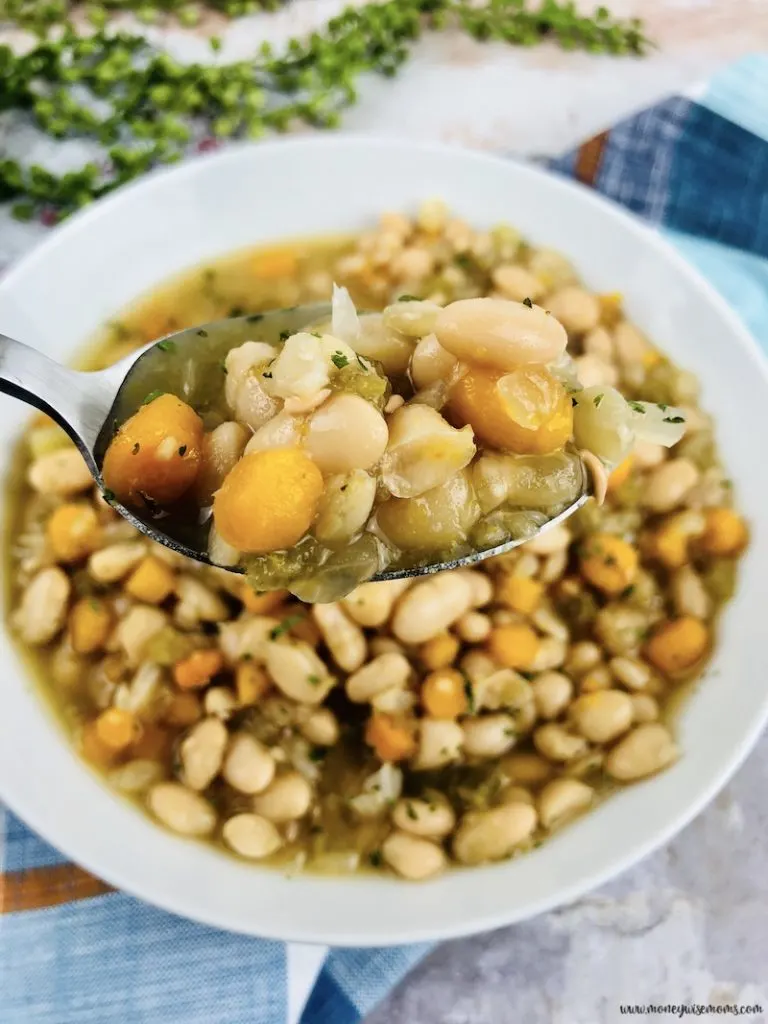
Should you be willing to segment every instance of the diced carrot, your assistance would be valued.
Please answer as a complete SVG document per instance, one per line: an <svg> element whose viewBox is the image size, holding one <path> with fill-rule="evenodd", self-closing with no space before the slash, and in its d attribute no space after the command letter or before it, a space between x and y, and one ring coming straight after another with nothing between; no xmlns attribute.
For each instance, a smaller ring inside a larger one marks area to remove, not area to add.
<svg viewBox="0 0 768 1024"><path fill-rule="evenodd" d="M101 713L95 723L96 734L101 743L107 748L118 752L127 748L138 738L141 727L133 714L128 710L117 708L109 708Z"/></svg>
<svg viewBox="0 0 768 1024"><path fill-rule="evenodd" d="M173 671L174 678L178 686L182 689L196 689L205 687L217 673L224 668L224 659L222 653L216 649L209 648L195 651L190 655L175 664Z"/></svg>
<svg viewBox="0 0 768 1024"><path fill-rule="evenodd" d="M365 731L365 739L368 744L373 747L379 757L383 761L398 761L406 759L414 753L416 748L416 742L413 731L404 722L384 713L374 713L368 720Z"/></svg>
<svg viewBox="0 0 768 1024"><path fill-rule="evenodd" d="M468 709L468 701L465 689L465 680L458 671L445 668L430 673L423 682L421 692L421 701L427 713L430 717L441 719L454 719L465 713Z"/></svg>

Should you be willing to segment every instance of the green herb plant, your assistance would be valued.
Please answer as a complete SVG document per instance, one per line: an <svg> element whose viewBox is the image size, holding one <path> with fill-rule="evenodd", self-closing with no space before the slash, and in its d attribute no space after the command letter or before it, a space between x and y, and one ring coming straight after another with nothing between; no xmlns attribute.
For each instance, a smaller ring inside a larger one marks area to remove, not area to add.
<svg viewBox="0 0 768 1024"><path fill-rule="evenodd" d="M613 55L643 55L649 45L638 20L615 20L604 7L584 17L569 0L542 0L532 7L526 0L386 0L348 9L305 39L294 38L278 53L265 41L253 59L231 63L183 64L150 45L143 36L102 26L89 35L80 34L69 21L21 56L6 45L0 47L0 111L25 111L39 130L57 140L77 140L104 148L104 160L92 160L62 174L0 156L0 201L12 201L14 216L26 220L42 214L47 223L54 222L157 165L175 162L195 148L202 150L228 138L257 138L303 125L324 129L337 127L343 111L356 104L359 79L368 72L390 77L398 73L423 33L458 29L477 39L530 47L548 39L563 48ZM0 0L11 16L31 18L33 7L44 24L67 16L65 0L29 0ZM226 13L237 13L252 0L214 0ZM176 0L161 0L154 8L176 7Z"/></svg>

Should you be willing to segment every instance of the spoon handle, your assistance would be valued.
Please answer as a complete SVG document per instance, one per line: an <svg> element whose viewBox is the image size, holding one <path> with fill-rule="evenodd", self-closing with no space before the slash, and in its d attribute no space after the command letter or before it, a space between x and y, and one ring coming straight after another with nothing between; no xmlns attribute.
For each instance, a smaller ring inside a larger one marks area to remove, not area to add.
<svg viewBox="0 0 768 1024"><path fill-rule="evenodd" d="M37 350L0 333L0 392L13 396L49 415L65 429L81 447L91 452L114 398L116 389L101 373L87 373L71 370L50 359Z"/></svg>

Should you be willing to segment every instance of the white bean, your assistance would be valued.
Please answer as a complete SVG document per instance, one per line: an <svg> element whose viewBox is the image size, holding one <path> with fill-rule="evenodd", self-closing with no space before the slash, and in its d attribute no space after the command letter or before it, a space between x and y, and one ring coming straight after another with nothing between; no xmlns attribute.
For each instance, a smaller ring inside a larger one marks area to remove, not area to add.
<svg viewBox="0 0 768 1024"><path fill-rule="evenodd" d="M594 792L592 788L579 780L571 778L561 778L553 780L546 785L539 796L538 805L539 816L542 824L545 828L552 829L560 826L588 807L593 800Z"/></svg>
<svg viewBox="0 0 768 1024"><path fill-rule="evenodd" d="M394 831L382 844L382 855L387 864L400 876L409 880L418 881L433 877L445 868L447 861L444 851L435 842L399 831Z"/></svg>
<svg viewBox="0 0 768 1024"><path fill-rule="evenodd" d="M474 570L462 570L461 575L470 582L473 591L472 608L479 608L483 607L491 602L493 598L493 585L491 580L485 572Z"/></svg>
<svg viewBox="0 0 768 1024"><path fill-rule="evenodd" d="M565 709L572 699L573 693L573 685L569 677L561 672L547 671L537 676L532 682L532 687L537 709L539 716L545 719L553 719L558 717Z"/></svg>
<svg viewBox="0 0 768 1024"><path fill-rule="evenodd" d="M651 675L649 667L644 663L631 658L623 657L617 657L610 660L609 666L616 680L631 690L641 690L648 684Z"/></svg>
<svg viewBox="0 0 768 1024"><path fill-rule="evenodd" d="M313 414L309 422L305 442L306 450L321 471L326 475L347 473L357 469L368 469L377 463L384 453L389 436L386 421L373 405L357 395L339 394L327 402Z"/></svg>
<svg viewBox="0 0 768 1024"><path fill-rule="evenodd" d="M133 794L141 793L161 778L164 773L164 767L157 762L147 759L134 759L110 771L107 777L109 783L122 792Z"/></svg>
<svg viewBox="0 0 768 1024"><path fill-rule="evenodd" d="M646 483L641 495L642 505L656 512L668 512L682 504L687 493L692 489L699 479L699 471L693 462L686 458L675 458L664 463L654 470Z"/></svg>
<svg viewBox="0 0 768 1024"><path fill-rule="evenodd" d="M664 462L667 456L667 451L663 446L644 441L637 441L633 453L635 465L640 469L652 469Z"/></svg>
<svg viewBox="0 0 768 1024"><path fill-rule="evenodd" d="M512 264L498 266L492 273L492 279L494 286L505 298L518 302L522 302L527 298L534 302L539 300L544 293L544 287L539 279L527 269L518 265Z"/></svg>
<svg viewBox="0 0 768 1024"><path fill-rule="evenodd" d="M201 463L194 485L194 491L197 501L202 505L210 504L214 494L220 487L224 479L242 455L249 437L248 431L239 423L232 421L223 422L203 438Z"/></svg>
<svg viewBox="0 0 768 1024"><path fill-rule="evenodd" d="M565 622L558 616L553 611L550 607L543 605L534 611L531 617L531 621L539 631L547 635L566 641L569 637L569 629Z"/></svg>
<svg viewBox="0 0 768 1024"><path fill-rule="evenodd" d="M536 729L533 735L534 744L539 752L552 761L559 762L564 762L572 760L585 753L587 746L586 740L581 736L574 735L558 724L548 723Z"/></svg>
<svg viewBox="0 0 768 1024"><path fill-rule="evenodd" d="M123 578L143 559L147 552L146 544L141 541L128 541L110 545L92 554L88 561L88 572L97 582L106 584L116 582Z"/></svg>
<svg viewBox="0 0 768 1024"><path fill-rule="evenodd" d="M41 646L50 642L62 628L65 622L71 589L69 578L63 570L57 567L51 567L42 570L34 577L24 591L19 608L14 617L14 622L22 639L30 645Z"/></svg>
<svg viewBox="0 0 768 1024"><path fill-rule="evenodd" d="M124 651L130 664L134 666L138 665L144 656L144 652L150 640L166 626L168 619L167 615L158 608L142 605L135 605L127 613L119 622L116 629L116 639L118 644Z"/></svg>
<svg viewBox="0 0 768 1024"><path fill-rule="evenodd" d="M597 297L578 286L571 285L557 291L548 297L546 305L552 316L559 320L568 333L581 334L591 330L597 326L600 320L601 312L600 304Z"/></svg>
<svg viewBox="0 0 768 1024"><path fill-rule="evenodd" d="M410 580L395 580L372 583L364 583L356 588L341 601L348 616L363 627L378 627L384 625L390 615L396 600L410 585Z"/></svg>
<svg viewBox="0 0 768 1024"><path fill-rule="evenodd" d="M399 716L406 714L411 711L416 702L416 696L413 691L399 687L392 687L372 696L371 705L375 710L388 714Z"/></svg>
<svg viewBox="0 0 768 1024"><path fill-rule="evenodd" d="M152 786L148 793L147 803L150 810L163 824L176 833L187 836L204 836L212 832L216 822L216 812L209 802L197 793L176 782L162 782Z"/></svg>
<svg viewBox="0 0 768 1024"><path fill-rule="evenodd" d="M624 691L606 689L581 695L573 704L570 711L576 729L590 742L601 744L610 742L628 730L632 724L633 710L631 698Z"/></svg>
<svg viewBox="0 0 768 1024"><path fill-rule="evenodd" d="M220 770L228 740L227 729L218 717L208 717L193 726L179 745L179 756L181 764L180 779L190 790L202 791L208 787Z"/></svg>
<svg viewBox="0 0 768 1024"><path fill-rule="evenodd" d="M583 388L590 388L598 386L615 387L618 381L618 372L614 366L595 355L586 354L574 359L574 366L579 382Z"/></svg>
<svg viewBox="0 0 768 1024"><path fill-rule="evenodd" d="M403 831L427 838L440 838L451 833L455 823L455 814L449 803L443 799L428 800L417 798L403 798L398 801L393 809L392 818L395 825Z"/></svg>
<svg viewBox="0 0 768 1024"><path fill-rule="evenodd" d="M283 844L282 838L273 823L255 814L243 813L234 816L226 821L222 829L222 836L225 842L230 848L243 857L256 860L265 858L278 850Z"/></svg>
<svg viewBox="0 0 768 1024"><path fill-rule="evenodd" d="M93 478L80 452L73 445L50 452L35 460L28 470L27 478L30 485L39 493L64 498L80 493L93 485Z"/></svg>
<svg viewBox="0 0 768 1024"><path fill-rule="evenodd" d="M291 771L274 779L266 789L253 799L253 808L256 813L273 822L280 823L299 819L307 813L311 805L313 792L312 788L305 778L297 771Z"/></svg>
<svg viewBox="0 0 768 1024"><path fill-rule="evenodd" d="M550 636L542 639L531 664L531 671L540 672L560 667L564 663L567 652L567 645L565 640Z"/></svg>
<svg viewBox="0 0 768 1024"><path fill-rule="evenodd" d="M225 603L216 593L195 577L185 574L178 578L176 589L178 600L174 613L175 620L185 628L194 628L202 622L223 622L229 618L229 611Z"/></svg>
<svg viewBox="0 0 768 1024"><path fill-rule="evenodd" d="M672 598L676 613L680 616L691 616L699 619L706 620L712 612L712 600L700 576L689 566L683 566L674 573L670 586Z"/></svg>
<svg viewBox="0 0 768 1024"><path fill-rule="evenodd" d="M464 752L469 756L480 758L493 758L501 756L514 746L517 738L514 718L505 712L464 719L462 726L464 741Z"/></svg>
<svg viewBox="0 0 768 1024"><path fill-rule="evenodd" d="M236 348L229 351L225 360L226 375L225 380L225 399L236 420L256 430L273 417L279 411L279 403L264 390L262 375L252 372L257 366L265 365L276 357L276 350L266 343L249 341Z"/></svg>
<svg viewBox="0 0 768 1024"><path fill-rule="evenodd" d="M491 632L492 624L489 617L479 612L473 611L465 613L455 624L455 630L458 636L465 642L474 644L479 643L486 639Z"/></svg>
<svg viewBox="0 0 768 1024"><path fill-rule="evenodd" d="M412 764L414 769L425 770L442 767L459 759L464 739L464 732L456 722L425 717L419 721L419 744L416 756Z"/></svg>
<svg viewBox="0 0 768 1024"><path fill-rule="evenodd" d="M364 663L367 653L367 645L365 636L359 626L348 617L340 604L335 603L315 604L312 608L312 615L334 660L344 671L353 672Z"/></svg>
<svg viewBox="0 0 768 1024"><path fill-rule="evenodd" d="M561 324L540 307L487 298L458 300L445 307L437 317L434 331L441 345L459 359L486 364L502 370L511 370L528 363L550 363L564 352L567 342L567 334Z"/></svg>
<svg viewBox="0 0 768 1024"><path fill-rule="evenodd" d="M271 783L275 773L275 760L263 744L249 733L239 732L231 738L223 764L222 776L232 787L243 793L251 795L263 792Z"/></svg>
<svg viewBox="0 0 768 1024"><path fill-rule="evenodd" d="M523 549L525 553L533 553L539 555L547 555L566 550L570 544L572 537L567 527L560 525L543 532L525 544Z"/></svg>
<svg viewBox="0 0 768 1024"><path fill-rule="evenodd" d="M382 315L382 320L386 326L408 337L416 339L423 338L431 333L441 307L430 301L407 301L395 303L385 308Z"/></svg>
<svg viewBox="0 0 768 1024"><path fill-rule="evenodd" d="M498 665L489 655L479 650L472 650L463 656L461 663L461 670L469 679L475 689L475 696L478 701L478 692L477 688L479 683L498 672ZM483 706L493 707L493 705L487 704Z"/></svg>
<svg viewBox="0 0 768 1024"><path fill-rule="evenodd" d="M655 698L645 693L636 693L631 695L631 699L633 708L633 720L635 724L642 724L655 721L659 718L660 710L658 703Z"/></svg>
<svg viewBox="0 0 768 1024"><path fill-rule="evenodd" d="M216 686L208 689L205 694L204 701L204 709L207 715L215 716L223 721L228 719L239 707L238 700L233 690L225 686Z"/></svg>
<svg viewBox="0 0 768 1024"><path fill-rule="evenodd" d="M327 480L313 528L314 535L321 543L330 546L346 543L363 529L371 513L375 499L377 486L375 479L363 470L357 469L346 475L336 475Z"/></svg>
<svg viewBox="0 0 768 1024"><path fill-rule="evenodd" d="M350 700L356 703L366 703L378 694L390 689L403 687L408 679L411 671L410 662L400 653L385 653L375 658L348 677L346 684L346 693Z"/></svg>
<svg viewBox="0 0 768 1024"><path fill-rule="evenodd" d="M281 691L289 698L303 704L316 705L322 703L337 679L329 674L327 667L311 647L301 640L290 644L271 642L266 642L262 648L268 673Z"/></svg>
<svg viewBox="0 0 768 1024"><path fill-rule="evenodd" d="M429 334L417 343L411 359L410 370L410 375L416 390L422 390L440 381L448 380L458 364L455 357L441 346L434 334Z"/></svg>
<svg viewBox="0 0 768 1024"><path fill-rule="evenodd" d="M605 363L612 364L614 359L614 343L610 332L603 327L597 326L588 332L583 341L583 349L585 354L594 356L600 359Z"/></svg>
<svg viewBox="0 0 768 1024"><path fill-rule="evenodd" d="M398 601L392 621L392 631L396 638L408 644L422 643L445 631L471 607L473 598L473 586L463 575L444 573L412 586Z"/></svg>
<svg viewBox="0 0 768 1024"><path fill-rule="evenodd" d="M300 725L300 730L303 736L312 743L321 746L333 746L339 739L339 724L333 712L325 708L320 708L311 713Z"/></svg>
<svg viewBox="0 0 768 1024"><path fill-rule="evenodd" d="M511 854L515 848L526 841L531 835L537 824L537 814L534 808L526 803L521 802L508 804L489 810L466 813L460 823L453 842L453 852L457 860L465 864L476 864L503 859Z"/></svg>
<svg viewBox="0 0 768 1024"><path fill-rule="evenodd" d="M619 781L630 782L653 774L668 766L677 759L679 751L669 731L659 723L640 724L626 736L610 751L605 759L604 766L607 773Z"/></svg>
<svg viewBox="0 0 768 1024"><path fill-rule="evenodd" d="M402 498L415 498L442 485L469 464L476 451L472 429L469 425L458 429L450 425L438 411L423 404L410 404L400 408L390 418L388 443L382 459L381 478L392 495Z"/></svg>
<svg viewBox="0 0 768 1024"><path fill-rule="evenodd" d="M590 693L608 689L612 683L612 675L610 669L606 666L601 664L592 669L580 678L580 689L581 693Z"/></svg>

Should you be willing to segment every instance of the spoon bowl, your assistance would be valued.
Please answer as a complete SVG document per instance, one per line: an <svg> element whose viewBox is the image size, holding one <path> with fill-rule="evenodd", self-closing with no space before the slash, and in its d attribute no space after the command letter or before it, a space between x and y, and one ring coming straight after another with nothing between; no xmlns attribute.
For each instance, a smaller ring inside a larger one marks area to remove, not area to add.
<svg viewBox="0 0 768 1024"><path fill-rule="evenodd" d="M104 455L119 425L141 405L151 390L150 380L156 381L160 363L169 392L185 399L192 387L189 370L200 380L221 372L221 363L229 350L253 338L256 330L260 340L277 344L286 333L292 334L331 316L331 306L325 302L231 318L188 328L153 341L106 369L94 372L75 371L58 363L34 349L0 333L0 392L16 397L51 417L65 430L80 451L94 479L111 506L145 536L186 557L236 573L245 573L243 566L218 566L210 557L202 537L203 522L185 523L171 535L161 528L167 514L148 503L144 515L122 504L105 486L101 471ZM538 527L535 532L454 559L408 567L385 569L371 578L375 581L409 578L469 566L509 551L563 522L590 498L588 473L582 462L583 482L579 496L557 515ZM174 352L174 360L166 359L169 352ZM189 354L189 361L177 358Z"/></svg>

